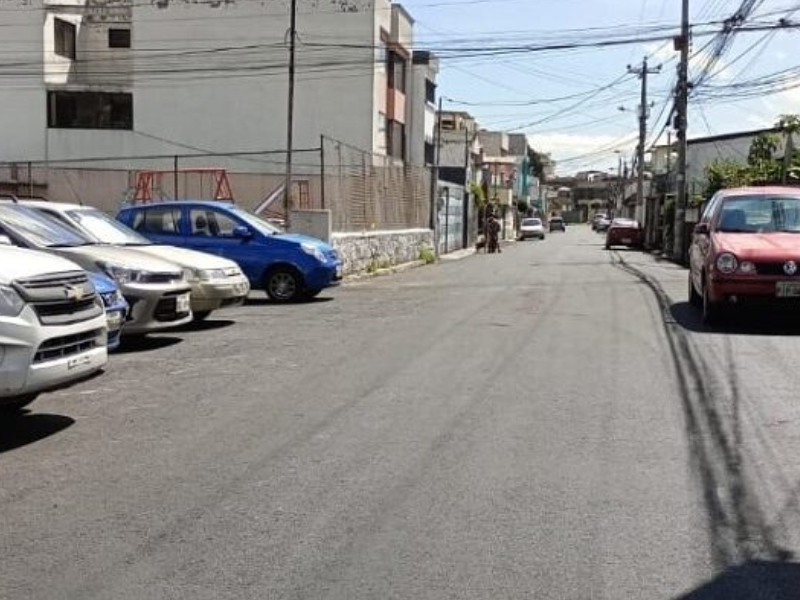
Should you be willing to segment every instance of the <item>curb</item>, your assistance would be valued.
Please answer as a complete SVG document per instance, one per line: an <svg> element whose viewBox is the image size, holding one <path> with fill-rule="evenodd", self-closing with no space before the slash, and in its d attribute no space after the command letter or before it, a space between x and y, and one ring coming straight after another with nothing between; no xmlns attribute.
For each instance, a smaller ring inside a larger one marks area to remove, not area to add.
<svg viewBox="0 0 800 600"><path fill-rule="evenodd" d="M377 277L386 276L407 271L414 268L425 266L427 262L420 260L409 262L383 269L379 269L371 273L361 273L348 275L343 278L343 283L353 283L371 279Z"/></svg>

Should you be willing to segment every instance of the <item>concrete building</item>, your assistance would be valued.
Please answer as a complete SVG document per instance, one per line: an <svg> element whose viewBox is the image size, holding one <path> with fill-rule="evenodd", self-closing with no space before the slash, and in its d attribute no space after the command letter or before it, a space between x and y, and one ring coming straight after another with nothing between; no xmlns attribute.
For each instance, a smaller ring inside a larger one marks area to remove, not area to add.
<svg viewBox="0 0 800 600"><path fill-rule="evenodd" d="M0 75L0 163L13 164L18 174L28 161L53 166L68 160L72 168L129 170L141 168L172 168L171 160L134 160L130 158L219 152L214 165L237 172L281 173L286 143L288 2L195 2L188 0L137 2L133 0L10 0L2 14L4 25L0 48L5 66ZM295 92L294 147L299 150L317 148L323 135L375 154L397 164L431 164L438 62L428 53L412 57L413 20L401 5L385 0L345 0L323 3L313 0L298 0L297 84ZM70 194L60 179L34 171L51 196L86 194L90 200L99 185L105 198L113 188L122 193L127 183L125 176L108 177L108 185L88 184L85 173L74 175ZM314 153L298 155L297 172L316 167ZM277 151L274 155L243 159L230 153ZM77 161L92 157L127 157L123 160ZM263 184L251 193L263 196Z"/></svg>

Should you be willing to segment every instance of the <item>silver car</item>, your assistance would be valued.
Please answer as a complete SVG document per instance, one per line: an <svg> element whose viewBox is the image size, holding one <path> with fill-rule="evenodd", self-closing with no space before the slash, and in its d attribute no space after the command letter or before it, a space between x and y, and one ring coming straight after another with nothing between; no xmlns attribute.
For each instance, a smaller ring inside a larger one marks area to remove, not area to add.
<svg viewBox="0 0 800 600"><path fill-rule="evenodd" d="M123 248L95 244L86 237L33 209L9 202L0 202L0 233L9 237L15 245L54 253L69 259L88 271L104 273L116 281L130 306L128 318L122 331L123 335L147 333L184 324L192 320L190 299L191 289L185 278L183 271L178 265Z"/></svg>
<svg viewBox="0 0 800 600"><path fill-rule="evenodd" d="M20 200L19 204L33 208L62 222L96 243L116 246L166 260L181 267L192 289L191 307L196 320L205 319L211 312L224 307L242 305L250 290L249 281L235 262L212 254L168 245L156 244L96 208L81 205L56 203L40 200Z"/></svg>

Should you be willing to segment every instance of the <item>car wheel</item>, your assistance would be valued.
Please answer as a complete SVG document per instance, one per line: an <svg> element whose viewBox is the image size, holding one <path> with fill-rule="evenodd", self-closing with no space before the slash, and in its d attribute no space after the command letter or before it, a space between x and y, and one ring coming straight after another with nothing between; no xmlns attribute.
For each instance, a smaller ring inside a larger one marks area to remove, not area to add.
<svg viewBox="0 0 800 600"><path fill-rule="evenodd" d="M688 296L690 305L696 308L702 308L703 304L703 299L701 295L697 292L694 285L692 275L690 271L688 279Z"/></svg>
<svg viewBox="0 0 800 600"><path fill-rule="evenodd" d="M199 322L206 320L211 313L213 311L198 311L193 313L193 317L194 321Z"/></svg>
<svg viewBox="0 0 800 600"><path fill-rule="evenodd" d="M705 282L703 283L702 306L703 321L706 325L710 325L712 326L718 324L721 318L722 306L718 303L711 301L709 295L708 286Z"/></svg>
<svg viewBox="0 0 800 600"><path fill-rule="evenodd" d="M12 399L7 400L0 402L0 410L4 413L12 413L20 410L33 402L38 396L38 394L34 393L33 394L29 394L18 396Z"/></svg>
<svg viewBox="0 0 800 600"><path fill-rule="evenodd" d="M287 267L278 267L271 270L266 277L266 293L271 300L282 303L294 301L299 298L302 291L302 282L299 274L294 269Z"/></svg>

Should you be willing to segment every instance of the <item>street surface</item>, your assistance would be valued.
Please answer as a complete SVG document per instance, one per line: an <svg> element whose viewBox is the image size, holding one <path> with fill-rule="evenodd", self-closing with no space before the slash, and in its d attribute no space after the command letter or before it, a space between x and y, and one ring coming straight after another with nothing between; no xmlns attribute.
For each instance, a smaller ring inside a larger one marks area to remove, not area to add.
<svg viewBox="0 0 800 600"><path fill-rule="evenodd" d="M28 415L0 424L0 598L29 600L454 599L719 599L800 597L800 577L791 559L800 548L800 368L800 326L769 322L708 332L685 303L686 271L638 252L608 252L586 226L541 241L512 244L499 255L481 255L344 286L315 303L274 307L261 298L190 330L153 336L132 351L113 356L105 376L39 398Z"/></svg>

